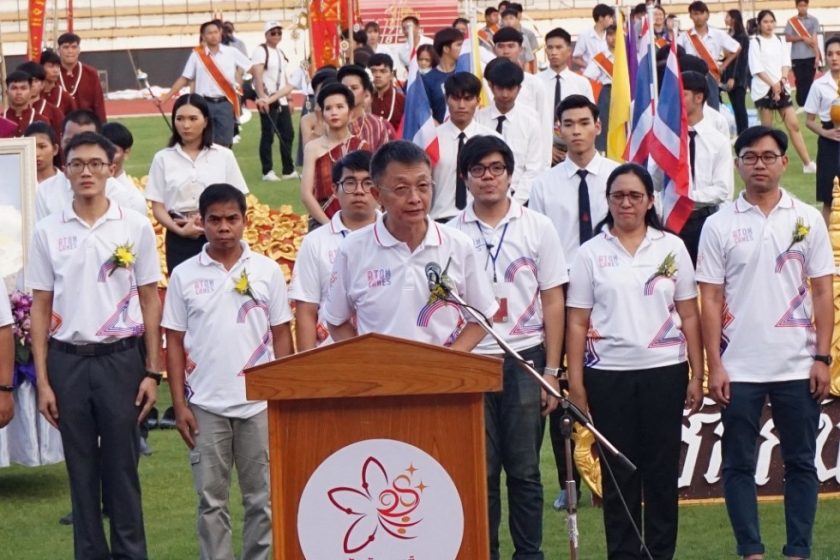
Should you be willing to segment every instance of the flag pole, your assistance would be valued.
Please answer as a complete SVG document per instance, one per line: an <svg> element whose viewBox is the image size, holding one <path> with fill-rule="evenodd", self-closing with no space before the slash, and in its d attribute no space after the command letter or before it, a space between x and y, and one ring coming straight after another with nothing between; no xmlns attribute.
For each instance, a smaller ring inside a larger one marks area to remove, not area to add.
<svg viewBox="0 0 840 560"><path fill-rule="evenodd" d="M648 30L648 34L650 55L650 59L649 63L651 67L652 85L652 96L654 115L657 109L659 95L657 65L656 60L657 49L655 39L653 20L654 6L652 3L647 6Z"/></svg>

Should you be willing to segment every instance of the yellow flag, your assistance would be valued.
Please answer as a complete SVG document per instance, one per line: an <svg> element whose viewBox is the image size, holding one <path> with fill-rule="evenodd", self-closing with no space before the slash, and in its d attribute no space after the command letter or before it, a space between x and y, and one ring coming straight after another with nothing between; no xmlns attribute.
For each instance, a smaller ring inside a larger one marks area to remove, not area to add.
<svg viewBox="0 0 840 560"><path fill-rule="evenodd" d="M620 9L616 9L616 24L617 28L615 45L611 95L607 136L606 156L616 161L623 161L627 142L627 128L630 117L631 98L628 63L625 39L624 20Z"/></svg>

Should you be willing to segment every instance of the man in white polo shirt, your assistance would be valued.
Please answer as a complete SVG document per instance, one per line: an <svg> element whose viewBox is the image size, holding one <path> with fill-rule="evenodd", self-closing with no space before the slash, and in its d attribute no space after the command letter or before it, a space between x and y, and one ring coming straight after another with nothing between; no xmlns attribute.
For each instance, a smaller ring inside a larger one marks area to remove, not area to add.
<svg viewBox="0 0 840 560"><path fill-rule="evenodd" d="M271 546L271 519L269 499L267 406L265 401L246 400L244 370L292 353L290 322L292 318L286 295L285 279L279 265L267 257L252 252L242 238L246 223L246 196L230 184L211 184L199 197L199 210L208 241L201 253L177 266L171 276L166 298L162 326L167 329L167 368L177 428L190 450L189 458L198 497L198 530L201 558L233 558L232 535L228 505L232 466L236 467L244 508L242 558L268 560Z"/></svg>
<svg viewBox="0 0 840 560"><path fill-rule="evenodd" d="M349 235L340 245L323 314L333 339L337 341L372 331L469 352L486 336L484 330L455 305L441 300L431 301L426 266L435 263L451 278L455 291L470 305L490 318L498 308L487 278L480 270L472 243L464 234L438 224L428 217L433 188L430 160L423 150L411 142L394 140L380 148L372 159L370 172L375 184L371 191L386 213L373 224ZM351 321L355 315L355 327Z"/></svg>
<svg viewBox="0 0 840 560"><path fill-rule="evenodd" d="M146 218L121 207L105 195L106 181L113 169L114 146L98 133L86 132L75 136L66 148L66 169L75 197L65 209L38 222L33 236L26 278L34 297L31 313L32 352L36 371L40 413L60 430L71 490L75 558L147 558L138 472L139 442L138 425L154 404L160 378L160 303L156 284L161 277L154 233ZM102 503L110 515L110 549L103 530Z"/></svg>
<svg viewBox="0 0 840 560"><path fill-rule="evenodd" d="M331 273L340 242L351 232L373 223L377 217L377 203L370 191L373 185L369 172L371 156L367 151L353 151L336 162L332 169L333 189L341 208L332 218L327 227L318 228L305 236L298 252L289 289L289 298L296 302L295 316L296 322L295 334L297 351L309 350L319 345L331 342L326 324L320 315L321 307L326 300Z"/></svg>
<svg viewBox="0 0 840 560"><path fill-rule="evenodd" d="M569 281L567 267L556 231L548 218L522 206L509 196L515 162L513 153L504 140L491 136L475 136L466 143L459 159L459 173L465 177L474 201L448 224L471 238L477 260L484 263L484 273L491 282L500 307L493 318L493 329L558 390L557 375L560 369L564 321L563 285ZM542 389L535 379L522 370L514 357L504 357L502 392L485 394L485 421L490 529L491 558L499 558L499 529L501 522L501 470L506 472L510 518L509 524L516 558L542 558L543 490L540 473L540 450L543 438L543 417L556 408L557 400ZM475 349L476 353L502 357L502 350L488 334Z"/></svg>
<svg viewBox="0 0 840 560"><path fill-rule="evenodd" d="M701 291L703 336L709 368L710 395L721 405L724 431L722 439L724 497L737 543L737 553L749 560L764 559L756 500L755 473L759 418L768 396L784 462L784 494L787 540L782 553L789 558L809 558L817 503L818 481L815 465L816 442L821 401L829 395L832 335L834 324L832 280L835 269L828 233L820 212L788 194L778 183L788 164L786 135L778 130L756 125L744 131L735 142L739 171L746 188L735 201L707 219L701 235L697 273Z"/></svg>

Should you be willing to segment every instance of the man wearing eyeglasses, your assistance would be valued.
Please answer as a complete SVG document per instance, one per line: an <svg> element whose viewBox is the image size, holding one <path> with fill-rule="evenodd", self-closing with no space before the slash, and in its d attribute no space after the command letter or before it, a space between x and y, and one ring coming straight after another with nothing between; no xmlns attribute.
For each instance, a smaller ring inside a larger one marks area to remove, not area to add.
<svg viewBox="0 0 840 560"><path fill-rule="evenodd" d="M426 266L439 266L442 274L450 278L456 292L470 305L490 318L498 308L487 278L480 270L472 241L460 232L432 221L428 215L434 188L430 161L426 153L414 143L400 140L387 143L375 153L369 170L374 183L370 191L385 212L375 223L349 235L338 247L323 315L333 340L338 341L371 332L387 334L421 342L440 345L463 351L471 351L484 337L485 332L453 303L431 299Z"/></svg>
<svg viewBox="0 0 840 560"><path fill-rule="evenodd" d="M317 228L305 236L299 250L289 289L289 299L296 301L296 346L298 351L308 350L331 342L325 321L322 316L322 305L325 301L329 287L330 277L340 242L351 233L373 223L378 216L377 203L370 191L374 184L369 171L371 155L368 151L355 151L349 153L336 162L332 169L333 191L341 209L333 215L327 227Z"/></svg>
<svg viewBox="0 0 840 560"><path fill-rule="evenodd" d="M161 376L159 327L161 310L157 287L161 274L154 233L148 219L124 208L106 196L106 184L113 171L114 146L100 134L86 132L75 136L66 147L66 171L74 196L71 204L37 223L31 246L25 281L34 294L31 315L32 349L37 378L39 409L49 423L60 430L71 490L75 558L147 558L138 472L139 444L138 426L154 404ZM110 515L110 549L102 526L102 502Z"/></svg>
<svg viewBox="0 0 840 560"><path fill-rule="evenodd" d="M736 140L737 167L746 187L739 197L707 220L701 235L696 277L701 289L703 339L708 360L710 394L722 407L723 436L722 443L724 496L737 544L737 554L749 560L764 559L756 501L755 474L759 420L765 401L769 399L784 461L784 493L787 539L782 553L788 558L810 558L818 488L815 455L821 401L829 395L831 358L830 351L834 321L832 280L835 270L828 233L821 212L793 197L778 184L788 165L787 136L779 130L758 126L746 129Z"/></svg>
<svg viewBox="0 0 840 560"><path fill-rule="evenodd" d="M515 163L513 151L504 140L491 136L475 136L465 144L458 162L458 171L465 180L474 201L448 224L471 238L475 256L491 283L499 308L493 318L493 329L539 371L543 372L546 380L559 390L557 375L560 369L565 314L563 287L568 281L568 269L557 233L548 217L522 206L509 196ZM501 522L501 470L505 470L511 536L517 558L541 558L543 494L540 472L540 451L543 438L543 418L557 407L557 400L543 390L535 380L524 374L514 358L505 356L493 338L487 335L475 349L475 353L504 358L502 392L484 394L491 558L499 558L499 529Z"/></svg>

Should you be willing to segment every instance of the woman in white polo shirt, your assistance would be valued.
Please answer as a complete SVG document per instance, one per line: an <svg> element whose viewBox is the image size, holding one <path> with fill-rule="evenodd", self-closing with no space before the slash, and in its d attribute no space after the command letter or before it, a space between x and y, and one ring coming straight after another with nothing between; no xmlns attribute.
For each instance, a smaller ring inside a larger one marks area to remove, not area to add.
<svg viewBox="0 0 840 560"><path fill-rule="evenodd" d="M568 293L567 356L571 398L591 414L596 427L639 468L633 474L601 453L613 470L618 487L605 472L603 478L605 531L609 558L639 557L640 543L620 502L619 490L623 496L653 558L673 558L676 544L678 507L678 468L684 404L695 412L702 402L703 360L696 287L692 263L683 242L677 236L665 231L654 209L652 179L646 170L634 163L618 166L607 179L608 214L592 239L582 245L571 269ZM693 375L689 381L689 362ZM642 523L642 501L645 505Z"/></svg>
<svg viewBox="0 0 840 560"><path fill-rule="evenodd" d="M172 113L173 131L167 148L156 153L152 162L145 191L146 197L151 203L153 214L166 230L166 260L169 274L180 263L200 253L207 240L199 224L198 201L201 194L209 185L217 183L229 183L247 195L248 189L233 152L229 149L213 143L213 132L207 102L200 94L184 94L176 100Z"/></svg>

